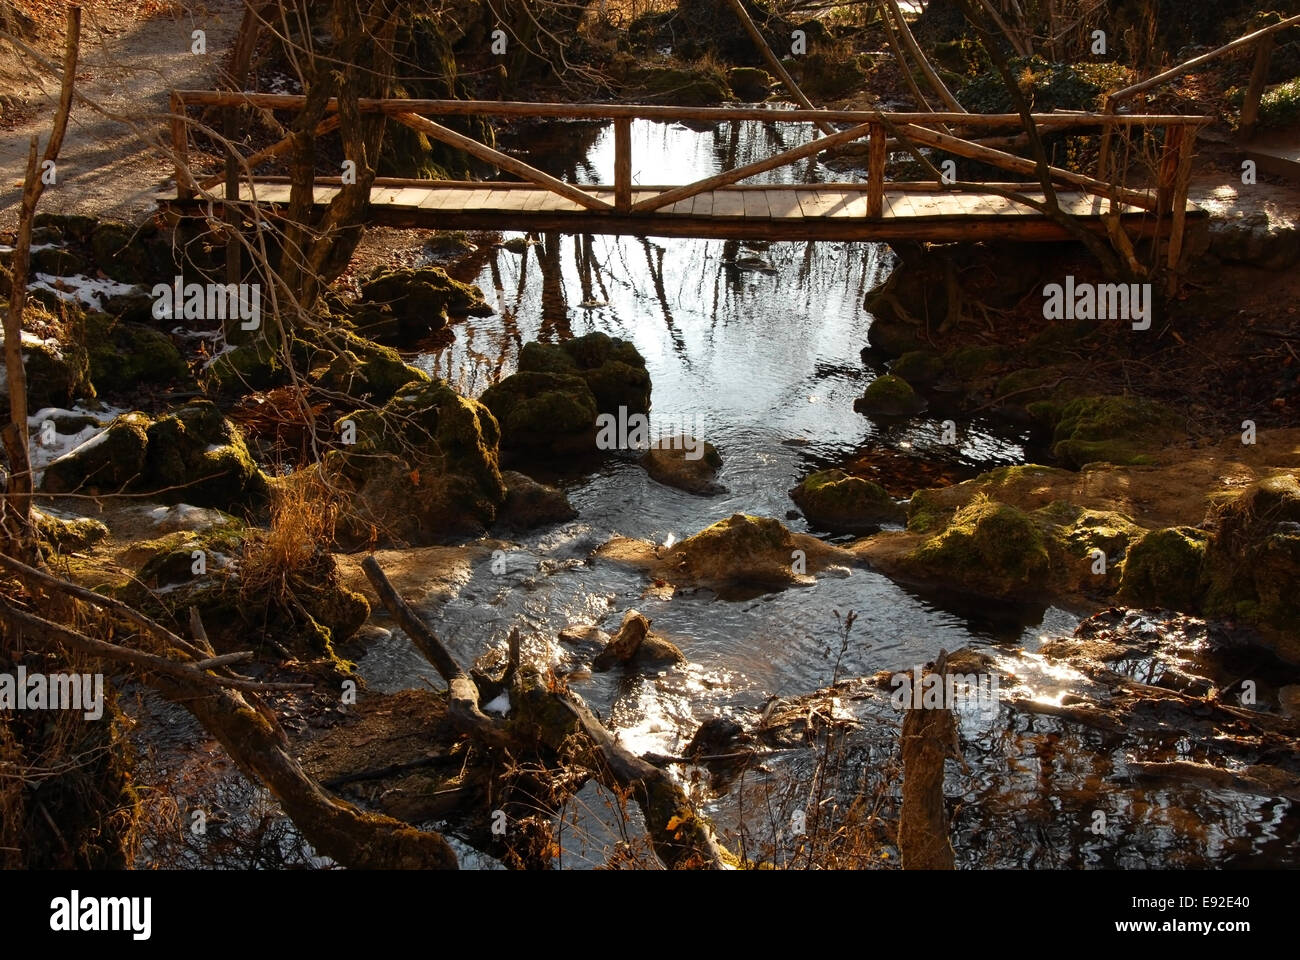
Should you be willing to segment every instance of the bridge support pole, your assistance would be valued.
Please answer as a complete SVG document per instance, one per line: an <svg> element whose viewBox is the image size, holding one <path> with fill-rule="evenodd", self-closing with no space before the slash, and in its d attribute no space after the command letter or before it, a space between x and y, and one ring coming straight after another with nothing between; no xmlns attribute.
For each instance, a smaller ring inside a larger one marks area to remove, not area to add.
<svg viewBox="0 0 1300 960"><path fill-rule="evenodd" d="M630 211L632 206L631 177L631 118L615 118L614 123L615 161L614 179L615 189L615 208L618 212L625 213Z"/></svg>
<svg viewBox="0 0 1300 960"><path fill-rule="evenodd" d="M185 119L185 107L183 98L174 90L169 96L170 124L170 135L175 163L175 175L178 199L184 200L191 198L196 194L191 187L188 175L188 137Z"/></svg>
<svg viewBox="0 0 1300 960"><path fill-rule="evenodd" d="M872 124L870 129L868 151L869 170L868 191L868 218L879 219L883 217L884 176L887 157L887 134L883 124Z"/></svg>

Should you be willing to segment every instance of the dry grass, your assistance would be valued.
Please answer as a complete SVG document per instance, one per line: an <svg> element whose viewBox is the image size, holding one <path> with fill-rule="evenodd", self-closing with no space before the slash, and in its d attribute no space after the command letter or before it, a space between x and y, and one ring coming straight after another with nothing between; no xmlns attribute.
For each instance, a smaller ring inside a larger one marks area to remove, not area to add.
<svg viewBox="0 0 1300 960"><path fill-rule="evenodd" d="M242 587L246 595L264 597L268 591L277 597L287 590L289 575L310 568L319 550L327 548L333 541L340 508L339 494L321 478L318 471L307 470L297 472L273 483L270 527L264 536L250 540L240 566Z"/></svg>

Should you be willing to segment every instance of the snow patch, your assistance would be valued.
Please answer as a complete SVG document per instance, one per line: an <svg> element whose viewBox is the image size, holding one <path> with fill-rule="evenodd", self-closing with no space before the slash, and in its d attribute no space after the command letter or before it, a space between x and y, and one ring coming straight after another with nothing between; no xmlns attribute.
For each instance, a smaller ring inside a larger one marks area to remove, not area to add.
<svg viewBox="0 0 1300 960"><path fill-rule="evenodd" d="M76 302L93 310L104 310L104 298L132 293L141 289L135 285L121 283L105 278L92 278L80 274L67 277L57 277L52 275L38 273L34 282L30 283L30 288L42 290L52 293L62 299Z"/></svg>

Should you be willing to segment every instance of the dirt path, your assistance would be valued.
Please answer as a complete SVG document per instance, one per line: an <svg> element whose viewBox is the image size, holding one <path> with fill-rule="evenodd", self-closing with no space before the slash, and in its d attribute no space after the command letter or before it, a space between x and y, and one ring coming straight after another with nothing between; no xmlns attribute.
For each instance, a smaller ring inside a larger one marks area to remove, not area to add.
<svg viewBox="0 0 1300 960"><path fill-rule="evenodd" d="M83 104L75 104L60 158L57 183L47 187L39 208L47 212L81 213L128 218L153 208L154 196L173 175L170 164L140 141L165 135L169 89L212 87L217 69L234 36L243 10L238 0L211 0L202 7L140 21L111 5L85 4L78 89L114 118L106 116ZM37 80L10 48L0 49L0 81L33 111L29 117L11 129L0 130L0 228L14 228L31 135L48 136L58 92L58 77L47 74ZM191 53L193 30L205 30L207 54ZM42 21L42 39L49 33L48 24Z"/></svg>

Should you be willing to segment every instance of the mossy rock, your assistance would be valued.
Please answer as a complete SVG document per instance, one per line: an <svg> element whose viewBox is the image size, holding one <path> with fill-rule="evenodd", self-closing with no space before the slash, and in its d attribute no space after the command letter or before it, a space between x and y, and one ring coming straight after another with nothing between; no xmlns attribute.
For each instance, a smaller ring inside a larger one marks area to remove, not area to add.
<svg viewBox="0 0 1300 960"><path fill-rule="evenodd" d="M958 347L944 355L944 361L948 369L956 379L962 382L975 381L1003 361L1004 352L1001 348L994 346L977 346Z"/></svg>
<svg viewBox="0 0 1300 960"><path fill-rule="evenodd" d="M716 105L734 99L725 74L713 63L700 63L688 67L666 66L642 66L629 73L629 81L647 100L671 103L675 105L694 106Z"/></svg>
<svg viewBox="0 0 1300 960"><path fill-rule="evenodd" d="M927 405L925 400L919 396L907 381L896 375L888 374L877 378L867 387L862 396L854 404L854 410L869 416L911 416L923 411Z"/></svg>
<svg viewBox="0 0 1300 960"><path fill-rule="evenodd" d="M966 593L1008 599L1027 599L1041 594L1051 569L1051 562L1044 536L1038 524L1027 514L1015 507L993 501L980 494L955 513L943 531L924 542L905 558L904 569L910 574L927 582L942 584Z"/></svg>
<svg viewBox="0 0 1300 960"><path fill-rule="evenodd" d="M767 99L775 81L764 69L743 66L730 69L727 73L727 81L731 89L741 100L751 102L760 102Z"/></svg>
<svg viewBox="0 0 1300 960"><path fill-rule="evenodd" d="M1042 524L1052 565L1051 585L1062 592L1109 597L1119 586L1124 557L1129 546L1147 532L1127 516L1118 512L1088 509L1063 501L1057 501L1029 514Z"/></svg>
<svg viewBox="0 0 1300 960"><path fill-rule="evenodd" d="M596 400L585 379L577 375L524 371L504 379L483 393L482 401L500 423L502 446L513 449L548 448L561 451L576 451L594 448L596 419L598 414Z"/></svg>
<svg viewBox="0 0 1300 960"><path fill-rule="evenodd" d="M371 336L422 336L442 328L450 317L471 315L486 316L493 312L479 287L452 279L442 268L431 267L412 270L406 269L379 273L362 284L354 319L360 331ZM376 330L374 308L386 308L394 326L393 330Z"/></svg>
<svg viewBox="0 0 1300 960"><path fill-rule="evenodd" d="M344 586L334 558L322 548L314 551L300 567L276 572L273 583L253 585L245 579L245 571L265 541L266 534L233 521L198 532L183 531L138 545L132 554L143 559L133 579L118 591L120 598L147 613L178 622L188 622L189 607L197 608L210 640L218 653L250 648L271 656L287 650L293 656L323 659L333 674L348 674L353 666L337 657L333 646L350 638L368 618L370 610L364 597Z"/></svg>
<svg viewBox="0 0 1300 960"><path fill-rule="evenodd" d="M1208 534L1195 528L1183 526L1150 531L1130 547L1125 560L1119 596L1124 603L1144 607L1164 607L1193 614L1199 610L1204 587L1202 576L1206 553Z"/></svg>
<svg viewBox="0 0 1300 960"><path fill-rule="evenodd" d="M80 244L88 243L99 221L94 217L81 215L46 213L39 213L34 216L33 225L34 229L48 229L56 231L63 240Z"/></svg>
<svg viewBox="0 0 1300 960"><path fill-rule="evenodd" d="M905 380L910 384L925 386L932 385L942 377L944 372L944 362L935 352L924 350L914 350L903 354L889 365L890 373Z"/></svg>
<svg viewBox="0 0 1300 960"><path fill-rule="evenodd" d="M89 313L85 319L85 340L90 376L98 391L114 393L132 391L142 384L165 384L189 379L188 367L170 338L156 329L141 324L122 321L101 313Z"/></svg>
<svg viewBox="0 0 1300 960"><path fill-rule="evenodd" d="M714 445L685 434L657 439L640 459L640 463L651 477L660 483L702 496L723 493L727 490L715 480L723 462L721 456Z"/></svg>
<svg viewBox="0 0 1300 960"><path fill-rule="evenodd" d="M1104 461L1119 465L1140 465L1154 462L1154 453L1167 444L1185 435L1181 418L1173 411L1155 402L1139 398L1115 396L1088 396L1073 399L1064 404L1054 431L1052 453L1066 465L1077 469L1090 462Z"/></svg>
<svg viewBox="0 0 1300 960"><path fill-rule="evenodd" d="M346 539L364 540L372 534L383 541L424 545L482 531L492 524L507 492L499 468L500 427L488 407L479 401L459 396L444 381L410 382L380 409L354 412L335 424L340 436L350 422L356 443L328 453L325 462L326 473L345 483L351 492L343 532Z"/></svg>
<svg viewBox="0 0 1300 960"><path fill-rule="evenodd" d="M651 381L644 359L631 342L599 332L592 333L556 344L547 344L535 341L525 344L520 352L519 371L577 375L585 380L595 400L598 413L618 414L621 408L628 413L646 413L650 410Z"/></svg>
<svg viewBox="0 0 1300 960"><path fill-rule="evenodd" d="M693 583L716 587L734 587L776 589L813 582L810 574L826 565L834 549L807 535L795 535L776 519L735 514L678 543L662 554L658 568L662 577L676 583ZM796 551L802 551L804 568L796 571Z"/></svg>
<svg viewBox="0 0 1300 960"><path fill-rule="evenodd" d="M863 83L864 76L855 59L827 53L811 51L795 60L795 68L801 86L810 97L837 99L845 96Z"/></svg>
<svg viewBox="0 0 1300 960"><path fill-rule="evenodd" d="M25 338L21 347L28 388L28 408L32 411L45 407L70 407L77 399L90 399L96 396L90 373L90 364L85 350L76 342L61 343L53 339L40 340ZM0 409L7 413L9 405L7 391L0 391Z"/></svg>
<svg viewBox="0 0 1300 960"><path fill-rule="evenodd" d="M147 283L164 273L169 264L165 262L158 247L157 229L151 222L138 227L120 221L104 220L95 227L89 240L96 266L112 279L123 283L138 284Z"/></svg>
<svg viewBox="0 0 1300 960"><path fill-rule="evenodd" d="M77 492L116 492L141 476L145 469L150 419L143 413L134 412L120 415L102 432L46 466L41 484L41 491L58 494Z"/></svg>
<svg viewBox="0 0 1300 960"><path fill-rule="evenodd" d="M497 523L509 529L528 530L547 525L566 522L577 517L577 513L562 490L536 481L524 474L513 471L502 471L502 477L507 489L506 498L497 516Z"/></svg>
<svg viewBox="0 0 1300 960"><path fill-rule="evenodd" d="M876 530L883 523L903 523L905 512L880 485L864 478L851 475L838 468L812 473L790 491L790 495L812 526L836 533L861 533Z"/></svg>
<svg viewBox="0 0 1300 960"><path fill-rule="evenodd" d="M344 394L356 400L365 400L382 405L410 383L429 383L430 377L422 371L408 364L396 350L363 338L348 330L340 330L331 340L339 340L343 346L341 354L328 349L313 352L309 363L313 366L312 377L317 386L332 392ZM325 366L316 366L322 356L329 358Z"/></svg>
<svg viewBox="0 0 1300 960"><path fill-rule="evenodd" d="M1294 474L1281 474L1251 484L1235 498L1220 505L1211 523L1212 532L1205 556L1207 590L1203 607L1207 615L1240 619L1258 626L1277 653L1292 662L1300 662L1300 590L1295 589L1300 580L1300 484Z"/></svg>
<svg viewBox="0 0 1300 960"><path fill-rule="evenodd" d="M289 381L288 371L279 352L264 338L254 342L237 346L213 359L203 373L202 379L208 394L226 397L241 396L251 391L265 391L285 384Z"/></svg>
<svg viewBox="0 0 1300 960"><path fill-rule="evenodd" d="M994 389L994 396L998 399L1017 406L1025 406L1043 400L1050 396L1053 384L1062 379L1065 374L1060 368L1050 367L1018 369L1000 379Z"/></svg>
<svg viewBox="0 0 1300 960"><path fill-rule="evenodd" d="M251 504L261 501L268 492L267 480L252 458L241 433L210 401L199 400L189 403L149 425L145 474L135 486L139 489L156 490L164 500L229 509L232 505Z"/></svg>
<svg viewBox="0 0 1300 960"><path fill-rule="evenodd" d="M107 527L101 522L92 518L82 517L70 518L58 517L40 510L33 509L33 517L39 539L55 554L64 554L85 550L107 537L109 532Z"/></svg>
<svg viewBox="0 0 1300 960"><path fill-rule="evenodd" d="M86 271L86 262L84 258L67 248L51 246L31 252L31 271L35 273L66 277L82 274Z"/></svg>

